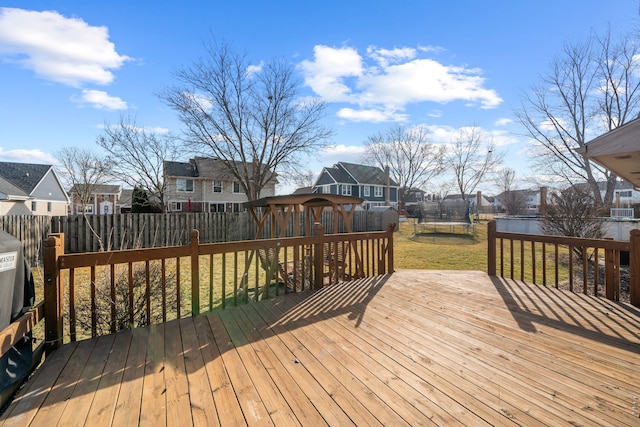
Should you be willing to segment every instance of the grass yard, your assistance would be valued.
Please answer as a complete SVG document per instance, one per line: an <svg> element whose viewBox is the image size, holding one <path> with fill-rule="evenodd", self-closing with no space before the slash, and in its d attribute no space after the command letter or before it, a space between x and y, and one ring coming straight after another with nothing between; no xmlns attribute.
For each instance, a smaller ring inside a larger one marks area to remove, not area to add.
<svg viewBox="0 0 640 427"><path fill-rule="evenodd" d="M440 233L418 233L414 235L414 228L413 219L400 224L400 229L394 236L394 264L397 269L427 269L450 270L474 270L487 271L487 223L483 222L476 224L476 233L463 234L460 227L455 231L460 234Z"/></svg>

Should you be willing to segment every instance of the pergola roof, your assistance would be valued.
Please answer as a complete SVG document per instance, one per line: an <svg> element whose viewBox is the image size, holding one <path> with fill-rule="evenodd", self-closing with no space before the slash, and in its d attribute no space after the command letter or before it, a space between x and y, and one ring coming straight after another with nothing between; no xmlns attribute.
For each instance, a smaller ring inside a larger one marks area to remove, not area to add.
<svg viewBox="0 0 640 427"><path fill-rule="evenodd" d="M351 221L357 205L361 204L363 200L357 197L328 194L315 194L308 194L287 195L267 197L243 203L243 206L249 210L258 227L256 238L260 236L267 221L272 221L271 237L284 237L289 220L293 217L294 223L294 234L299 232L299 217L297 213L303 211L307 219L305 226L305 235L311 235L311 223L319 222L322 212L326 208L331 208L334 213L333 220L333 232L338 233L338 217L343 219L347 232L351 232ZM260 208L266 208L259 212L255 210Z"/></svg>
<svg viewBox="0 0 640 427"><path fill-rule="evenodd" d="M259 199L243 203L244 208L255 208L271 206L276 207L280 207L290 205L298 205L315 207L324 206L328 207L336 205L353 204L359 204L363 202L363 199L357 197L327 194L319 194L314 193L310 194L301 194L274 196Z"/></svg>
<svg viewBox="0 0 640 427"><path fill-rule="evenodd" d="M583 147L578 148L576 151L589 159L611 171L637 188L640 188L640 118L629 122L590 141Z"/></svg>

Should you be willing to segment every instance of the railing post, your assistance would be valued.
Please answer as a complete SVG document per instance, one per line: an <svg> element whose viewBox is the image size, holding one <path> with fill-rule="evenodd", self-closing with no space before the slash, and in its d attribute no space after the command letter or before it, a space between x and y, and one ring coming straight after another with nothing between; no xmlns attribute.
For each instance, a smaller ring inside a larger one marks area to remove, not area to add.
<svg viewBox="0 0 640 427"><path fill-rule="evenodd" d="M190 243L191 273L191 308L192 316L195 316L199 314L200 304L199 293L200 289L199 262L199 230L195 229L191 230Z"/></svg>
<svg viewBox="0 0 640 427"><path fill-rule="evenodd" d="M496 223L495 219L488 222L487 228L488 250L488 275L492 276L496 276Z"/></svg>
<svg viewBox="0 0 640 427"><path fill-rule="evenodd" d="M619 288L620 286L618 278L619 280L619 274L616 274L616 266L620 264L616 260L616 252L619 257L619 252L612 249L605 249L605 297L610 300L619 301ZM607 240L613 240L613 238L607 238Z"/></svg>
<svg viewBox="0 0 640 427"><path fill-rule="evenodd" d="M314 224L314 234L317 239L314 245L314 288L318 289L322 288L323 284L324 264L324 252L323 254L324 246L323 242L324 234L324 230L322 225L319 221Z"/></svg>
<svg viewBox="0 0 640 427"><path fill-rule="evenodd" d="M393 237L396 226L396 223L390 224L388 229L387 252L387 266L388 264L387 271L389 273L394 273L394 250Z"/></svg>
<svg viewBox="0 0 640 427"><path fill-rule="evenodd" d="M636 307L640 307L640 230L635 229L630 232L630 250L629 254L630 270L630 303Z"/></svg>
<svg viewBox="0 0 640 427"><path fill-rule="evenodd" d="M63 235L52 234L44 242L43 258L44 262L44 306L45 328L45 351L47 355L62 345L63 335L63 285L60 279L60 273L58 265L58 257L64 253L63 240Z"/></svg>

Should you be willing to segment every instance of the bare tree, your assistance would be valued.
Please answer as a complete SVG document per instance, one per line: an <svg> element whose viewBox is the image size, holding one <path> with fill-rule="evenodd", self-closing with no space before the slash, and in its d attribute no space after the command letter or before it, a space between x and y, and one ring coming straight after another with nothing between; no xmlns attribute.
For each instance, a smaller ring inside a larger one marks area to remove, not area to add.
<svg viewBox="0 0 640 427"><path fill-rule="evenodd" d="M468 208L469 199L475 191L478 185L484 180L489 178L489 174L493 173L500 164L502 160L503 154L498 152L493 142L485 143L483 132L476 125L462 128L453 144L447 151L445 155L445 160L447 164L452 170L457 190L459 190L463 199Z"/></svg>
<svg viewBox="0 0 640 427"><path fill-rule="evenodd" d="M588 184L597 204L610 204L614 194L616 175L601 168L576 152L576 148L584 146L591 137L618 127L637 114L639 98L640 78L638 58L640 47L631 37L624 37L618 42L613 42L610 31L603 37L590 36L585 42L565 45L562 52L552 63L550 72L541 78L541 82L523 97L521 107L516 111L516 115L527 131L528 135L537 142L535 156L538 168L563 179L569 184L584 182ZM607 183L605 198L601 194L597 182L603 178Z"/></svg>
<svg viewBox="0 0 640 427"><path fill-rule="evenodd" d="M291 180L299 187L312 187L314 183L314 173L310 169L306 171L302 171L298 173L291 176Z"/></svg>
<svg viewBox="0 0 640 427"><path fill-rule="evenodd" d="M524 213L524 209L526 206L526 200L523 192L516 189L515 182L516 172L513 168L504 167L498 173L496 182L501 191L500 198L500 202L508 215L516 215Z"/></svg>
<svg viewBox="0 0 640 427"><path fill-rule="evenodd" d="M179 70L174 74L180 84L165 90L161 98L178 113L180 119L186 127L186 139L197 152L220 159L240 183L249 200L258 199L264 186L274 179L274 173L297 171L302 164L300 155L314 153L322 147L332 132L319 124L326 106L319 98L301 97L299 93L300 82L295 76L293 67L282 60L276 60L256 66L251 63L246 56L233 51L227 43L205 43L205 56L190 66Z"/></svg>
<svg viewBox="0 0 640 427"><path fill-rule="evenodd" d="M60 163L59 170L61 177L69 189L70 194L72 198L72 203L79 200L83 216L86 212L86 207L95 195L97 187L107 183L111 176L112 164L105 158L90 150L73 147L64 147L54 154L56 158Z"/></svg>
<svg viewBox="0 0 640 427"><path fill-rule="evenodd" d="M104 134L98 137L97 144L109 153L113 162L114 174L117 178L132 187L140 187L147 193L153 203L157 203L162 211L165 211L166 191L166 184L164 177L163 162L174 160L178 157L178 146L175 139L171 134L152 132L136 125L135 119L129 116L121 116L118 125L105 124Z"/></svg>
<svg viewBox="0 0 640 427"><path fill-rule="evenodd" d="M379 166L384 169L388 165L391 178L400 185L399 208L403 210L412 188L423 188L428 181L440 174L444 169L443 159L444 155L444 147L438 147L429 142L427 133L422 126L413 127L408 129L401 125L397 125L388 130L369 137L366 143L365 162L371 164Z"/></svg>
<svg viewBox="0 0 640 427"><path fill-rule="evenodd" d="M590 191L583 191L577 186L572 186L560 193L552 195L550 202L543 209L541 219L541 228L545 234L596 239L600 239L604 237L604 224L599 218L599 207ZM583 257L582 248L574 248L575 254L579 257Z"/></svg>

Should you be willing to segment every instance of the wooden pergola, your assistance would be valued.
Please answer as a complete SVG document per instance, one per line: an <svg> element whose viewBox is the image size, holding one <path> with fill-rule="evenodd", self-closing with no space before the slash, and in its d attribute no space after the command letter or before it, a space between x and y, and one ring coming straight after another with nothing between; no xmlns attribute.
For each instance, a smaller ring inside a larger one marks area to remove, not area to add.
<svg viewBox="0 0 640 427"><path fill-rule="evenodd" d="M352 232L351 223L356 207L364 201L359 197L326 194L299 194L267 197L247 202L243 206L249 210L258 227L256 235L256 239L262 235L265 226L270 220L271 226L271 238L285 237L287 227L293 215L293 237L300 236L300 212L304 212L305 224L304 235L309 236L312 230L312 224L320 222L323 210L331 208L333 215L333 233L337 233L339 229L339 217L343 220L347 232Z"/></svg>

